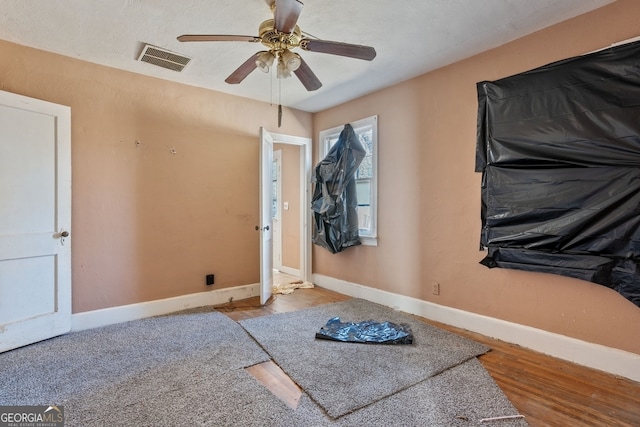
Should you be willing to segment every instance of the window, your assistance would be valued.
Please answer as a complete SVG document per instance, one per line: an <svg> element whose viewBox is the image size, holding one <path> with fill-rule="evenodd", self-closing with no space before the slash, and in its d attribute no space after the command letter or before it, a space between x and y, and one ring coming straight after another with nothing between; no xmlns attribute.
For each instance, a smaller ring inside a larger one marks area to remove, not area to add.
<svg viewBox="0 0 640 427"><path fill-rule="evenodd" d="M359 234L363 245L377 246L377 120L377 116L373 116L350 123L354 129L366 151L366 155L358 169L355 175L358 206ZM321 131L319 135L319 158L323 159L331 148L337 141L344 126L340 126Z"/></svg>
<svg viewBox="0 0 640 427"><path fill-rule="evenodd" d="M274 151L274 159L272 163L272 219L278 221L280 216L280 212L278 200L279 200L279 185L280 163L280 156L278 151Z"/></svg>

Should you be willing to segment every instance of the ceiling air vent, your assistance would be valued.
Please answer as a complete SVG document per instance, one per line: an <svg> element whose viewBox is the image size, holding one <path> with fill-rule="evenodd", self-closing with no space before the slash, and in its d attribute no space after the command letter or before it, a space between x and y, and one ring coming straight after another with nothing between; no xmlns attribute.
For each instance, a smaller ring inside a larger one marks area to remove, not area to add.
<svg viewBox="0 0 640 427"><path fill-rule="evenodd" d="M184 69L191 60L191 58L157 47L146 44L137 60L149 63L164 68L180 72Z"/></svg>

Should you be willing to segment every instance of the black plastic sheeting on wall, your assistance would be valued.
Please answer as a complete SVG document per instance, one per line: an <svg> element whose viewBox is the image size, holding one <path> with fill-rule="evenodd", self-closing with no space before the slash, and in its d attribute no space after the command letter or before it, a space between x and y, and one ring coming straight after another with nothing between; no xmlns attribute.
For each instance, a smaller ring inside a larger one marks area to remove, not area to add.
<svg viewBox="0 0 640 427"><path fill-rule="evenodd" d="M342 131L337 142L333 145L324 159L316 166L314 179L315 185L311 206L314 216L313 242L333 253L338 253L346 248L360 244L358 229L357 204L355 173L365 156L366 152L352 126L348 123Z"/></svg>
<svg viewBox="0 0 640 427"><path fill-rule="evenodd" d="M413 344L413 335L410 326L406 324L397 324L389 321L379 322L371 320L360 322L342 322L338 316L329 320L315 335L316 338L337 341L355 343L382 344Z"/></svg>
<svg viewBox="0 0 640 427"><path fill-rule="evenodd" d="M479 102L476 159L476 172L482 172L482 220L481 247L486 247L489 254L480 262L487 266L550 273L582 279L610 287L640 307L640 41L555 63L494 82L481 82L477 84Z"/></svg>

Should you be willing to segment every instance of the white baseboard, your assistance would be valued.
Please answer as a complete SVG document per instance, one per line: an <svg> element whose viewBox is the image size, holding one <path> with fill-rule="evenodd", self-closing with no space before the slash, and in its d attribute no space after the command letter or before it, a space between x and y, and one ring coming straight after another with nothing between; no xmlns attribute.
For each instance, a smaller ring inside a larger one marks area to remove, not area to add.
<svg viewBox="0 0 640 427"><path fill-rule="evenodd" d="M301 276L301 273L299 269L295 269L290 267L282 266L279 269L280 272L294 276L299 277Z"/></svg>
<svg viewBox="0 0 640 427"><path fill-rule="evenodd" d="M588 342L531 327L510 322L449 307L414 298L388 292L318 274L313 274L314 284L321 287L354 297L361 298L405 312L515 344L552 356L578 364L628 378L635 381L640 381L640 355L633 353Z"/></svg>
<svg viewBox="0 0 640 427"><path fill-rule="evenodd" d="M219 289L176 297L97 310L73 314L71 322L71 331L78 331L165 314L186 309L225 303L231 299L238 300L249 298L260 295L260 283L228 288Z"/></svg>

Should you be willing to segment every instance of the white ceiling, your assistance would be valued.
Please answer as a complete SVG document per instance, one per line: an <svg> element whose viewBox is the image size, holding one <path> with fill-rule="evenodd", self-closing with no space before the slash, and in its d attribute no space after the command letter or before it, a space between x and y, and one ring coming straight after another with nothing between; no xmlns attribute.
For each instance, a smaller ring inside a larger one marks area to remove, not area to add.
<svg viewBox="0 0 640 427"><path fill-rule="evenodd" d="M298 24L304 32L321 39L374 46L378 56L371 62L320 53L299 51L324 86L315 92L307 92L295 76L280 82L271 75L256 70L239 85L228 85L223 79L263 46L253 43L237 42L181 43L175 39L180 34L225 34L257 36L259 23L273 16L263 0L0 0L0 38L9 41L112 67L263 101L277 103L310 112L317 112L484 51L612 2L605 0L306 0ZM194 58L183 72L175 72L137 61L145 43L160 47Z"/></svg>

